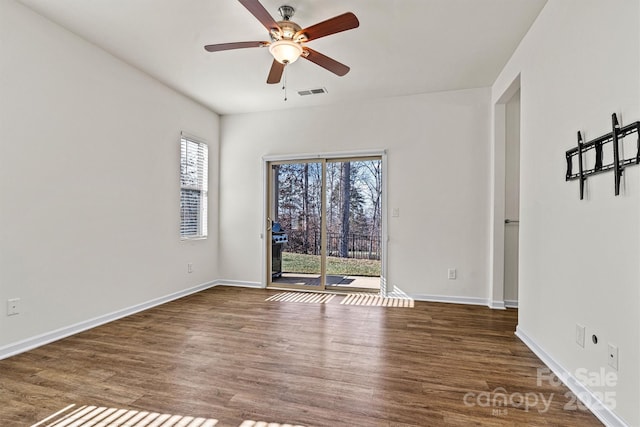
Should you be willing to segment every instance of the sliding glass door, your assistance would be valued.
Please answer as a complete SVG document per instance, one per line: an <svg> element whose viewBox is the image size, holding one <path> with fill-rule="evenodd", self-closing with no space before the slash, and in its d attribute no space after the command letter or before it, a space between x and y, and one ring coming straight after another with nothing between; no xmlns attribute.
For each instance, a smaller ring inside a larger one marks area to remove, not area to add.
<svg viewBox="0 0 640 427"><path fill-rule="evenodd" d="M349 159L326 161L327 188L325 201L326 233L326 263L327 277L324 286L335 289L351 289L379 291L381 271L381 235L382 161L378 158L371 159Z"/></svg>
<svg viewBox="0 0 640 427"><path fill-rule="evenodd" d="M273 162L268 163L267 251L268 285L274 287L299 288L311 290L340 289L379 291L381 270L382 178L382 162L379 157L367 158L325 159Z"/></svg>
<svg viewBox="0 0 640 427"><path fill-rule="evenodd" d="M324 284L322 248L323 226L322 203L324 191L323 182L324 162L291 162L275 163L270 165L270 200L268 225L270 241L270 282L279 286L323 289Z"/></svg>

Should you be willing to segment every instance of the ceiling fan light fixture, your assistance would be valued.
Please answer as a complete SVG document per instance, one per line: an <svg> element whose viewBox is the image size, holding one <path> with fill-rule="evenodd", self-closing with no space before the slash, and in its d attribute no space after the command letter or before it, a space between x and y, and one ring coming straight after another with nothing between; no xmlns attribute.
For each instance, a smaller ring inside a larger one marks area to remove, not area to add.
<svg viewBox="0 0 640 427"><path fill-rule="evenodd" d="M281 40L273 42L269 46L269 50L275 59L277 61L282 64L290 64L294 62L302 55L303 51L301 45L291 40Z"/></svg>

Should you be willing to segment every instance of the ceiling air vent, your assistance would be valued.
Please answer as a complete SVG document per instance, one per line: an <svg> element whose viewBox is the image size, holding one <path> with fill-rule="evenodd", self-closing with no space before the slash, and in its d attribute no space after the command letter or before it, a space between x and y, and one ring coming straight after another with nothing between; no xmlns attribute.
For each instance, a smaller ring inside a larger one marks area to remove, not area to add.
<svg viewBox="0 0 640 427"><path fill-rule="evenodd" d="M313 89L298 91L299 96L315 95L327 93L329 92L324 88L320 88L318 89Z"/></svg>

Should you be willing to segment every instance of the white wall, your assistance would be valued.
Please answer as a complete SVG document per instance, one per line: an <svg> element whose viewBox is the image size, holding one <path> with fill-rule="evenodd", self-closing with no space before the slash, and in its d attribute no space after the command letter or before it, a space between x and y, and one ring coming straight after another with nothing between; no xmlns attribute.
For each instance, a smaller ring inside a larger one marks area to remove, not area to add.
<svg viewBox="0 0 640 427"><path fill-rule="evenodd" d="M626 169L621 196L615 197L612 172L589 178L585 200L579 201L578 182L564 182L565 151L576 145L576 131L583 130L588 140L611 131L611 113L618 112L624 125L640 119L640 59L639 2L635 0L550 0L492 88L493 102L497 102L514 79L520 74L521 92L521 189L519 330L571 375L582 369L597 373L603 367L607 372L607 342L619 346L619 366L617 386L589 388L596 393L613 393L616 414L630 425L640 426L640 269L637 264L640 254L640 166ZM587 343L584 349L575 344L575 323L586 325ZM599 344L591 343L592 334L598 335ZM627 157L635 153L635 147L626 151Z"/></svg>
<svg viewBox="0 0 640 427"><path fill-rule="evenodd" d="M217 248L215 236L207 240L184 243L179 240L179 138L182 129L209 141L211 162L210 229L213 236L217 227L217 201L218 116L11 0L0 0L0 303L0 349L20 341L187 289L217 278ZM5 315L5 301L9 298L21 298L21 314L9 317ZM187 274L187 262L194 263L194 273Z"/></svg>
<svg viewBox="0 0 640 427"><path fill-rule="evenodd" d="M442 296L463 297L475 302L486 303L488 272L487 264L489 167L489 89L475 89L386 99L361 105L344 105L263 113L223 116L221 122L221 197L220 202L221 240L220 265L223 279L256 282L263 281L262 263L263 191L262 157L266 155L339 152L360 150L388 149L388 209L399 208L400 217L389 218L389 255L388 284L418 297ZM447 280L448 267L458 268L458 280Z"/></svg>

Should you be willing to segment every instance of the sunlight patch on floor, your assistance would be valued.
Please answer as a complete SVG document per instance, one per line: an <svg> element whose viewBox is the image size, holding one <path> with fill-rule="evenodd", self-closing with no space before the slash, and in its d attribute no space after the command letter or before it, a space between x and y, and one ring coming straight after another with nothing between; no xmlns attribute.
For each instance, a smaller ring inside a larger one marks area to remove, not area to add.
<svg viewBox="0 0 640 427"><path fill-rule="evenodd" d="M246 420L238 427L305 427L300 425L286 424L273 423L262 421L258 421Z"/></svg>
<svg viewBox="0 0 640 427"><path fill-rule="evenodd" d="M347 296L339 303L346 305L372 306L389 307L395 307L410 308L414 307L414 300L409 298L396 298L382 297L378 295L366 294L352 294Z"/></svg>
<svg viewBox="0 0 640 427"><path fill-rule="evenodd" d="M197 417L163 414L152 412L121 409L87 405L79 406L71 404L30 427L215 427L219 420ZM268 422L264 421L244 420L238 427L305 427L297 424Z"/></svg>
<svg viewBox="0 0 640 427"><path fill-rule="evenodd" d="M214 427L219 421L215 419L165 414L161 414L153 412L131 410L93 406L81 406L74 410L76 405L72 404L41 421L31 427L87 427L91 426L112 427L140 427L161 426L184 427Z"/></svg>
<svg viewBox="0 0 640 427"><path fill-rule="evenodd" d="M327 294L304 292L284 292L277 294L273 295L264 300L264 301L291 302L307 303L320 304L325 304L332 300L335 296L335 294Z"/></svg>

